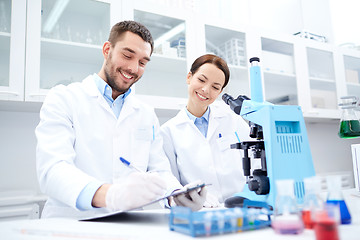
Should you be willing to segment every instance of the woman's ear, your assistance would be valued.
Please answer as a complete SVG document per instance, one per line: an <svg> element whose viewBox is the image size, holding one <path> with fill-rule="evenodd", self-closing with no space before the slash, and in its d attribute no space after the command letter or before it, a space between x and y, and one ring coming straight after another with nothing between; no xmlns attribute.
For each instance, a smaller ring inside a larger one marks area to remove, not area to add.
<svg viewBox="0 0 360 240"><path fill-rule="evenodd" d="M190 83L190 81L192 77L193 76L191 72L190 71L187 75L186 83L189 85Z"/></svg>

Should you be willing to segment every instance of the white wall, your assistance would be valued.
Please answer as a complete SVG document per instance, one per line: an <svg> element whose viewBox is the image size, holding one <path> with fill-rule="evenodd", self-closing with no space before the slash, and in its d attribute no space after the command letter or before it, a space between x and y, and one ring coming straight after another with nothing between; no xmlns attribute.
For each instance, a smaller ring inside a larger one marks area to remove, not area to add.
<svg viewBox="0 0 360 240"><path fill-rule="evenodd" d="M347 43L352 43L356 46L360 46L360 34L357 29L357 25L360 21L360 16L359 12L360 6L360 2L357 0L330 0L330 8L332 17L332 21L334 36L334 41L336 45Z"/></svg>
<svg viewBox="0 0 360 240"><path fill-rule="evenodd" d="M339 130L339 122L335 121L331 123L318 123L306 122L307 131L314 163L315 170L317 174L321 174L341 172L349 172L353 177L353 171L351 149L351 144L360 143L360 138L354 139L341 139L337 134Z"/></svg>
<svg viewBox="0 0 360 240"><path fill-rule="evenodd" d="M0 187L0 191L22 190L24 189L39 192L39 189L36 175L35 154L36 141L35 137L34 130L39 121L39 113L29 112L16 112L0 111Z"/></svg>
<svg viewBox="0 0 360 240"><path fill-rule="evenodd" d="M176 7L191 8L198 14L220 18L226 21L236 22L242 25L275 31L275 32L293 34L305 29L309 32L324 36L329 40L327 41L333 44L334 40L332 22L332 18L330 8L330 0L268 0L192 0L193 4L178 4L180 1L170 1L162 0L166 5ZM144 1L158 1L156 0L141 0ZM348 1L357 1L355 0L345 0ZM341 1L339 0L331 0L334 1ZM191 2L190 0L186 2Z"/></svg>

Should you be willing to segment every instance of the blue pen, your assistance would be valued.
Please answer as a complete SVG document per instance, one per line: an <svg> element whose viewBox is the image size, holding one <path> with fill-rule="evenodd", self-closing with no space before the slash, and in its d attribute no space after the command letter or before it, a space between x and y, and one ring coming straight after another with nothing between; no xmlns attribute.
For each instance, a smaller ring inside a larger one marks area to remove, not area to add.
<svg viewBox="0 0 360 240"><path fill-rule="evenodd" d="M120 161L125 164L125 165L134 169L139 172L145 172L140 169L133 165L128 161L122 157L120 157Z"/></svg>
<svg viewBox="0 0 360 240"><path fill-rule="evenodd" d="M219 134L219 138L223 137L222 136L220 132Z"/></svg>

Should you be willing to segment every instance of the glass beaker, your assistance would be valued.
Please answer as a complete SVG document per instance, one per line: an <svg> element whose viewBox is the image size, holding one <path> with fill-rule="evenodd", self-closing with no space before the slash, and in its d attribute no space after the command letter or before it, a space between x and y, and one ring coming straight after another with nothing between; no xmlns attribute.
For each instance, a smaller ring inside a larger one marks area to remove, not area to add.
<svg viewBox="0 0 360 240"><path fill-rule="evenodd" d="M342 102L338 105L340 106L342 110L342 114L340 122L340 126L338 135L342 138L348 139L360 137L360 124L359 119L358 112L360 109L358 105L358 98L354 96L348 96L344 97L341 97Z"/></svg>
<svg viewBox="0 0 360 240"><path fill-rule="evenodd" d="M341 189L341 176L337 175L332 175L334 176L327 176L327 180L328 194L326 203L331 205L338 205L340 210L341 224L350 224L351 222L351 216L344 199Z"/></svg>
<svg viewBox="0 0 360 240"><path fill-rule="evenodd" d="M329 205L325 204L322 208L323 209L319 209L314 212L314 228L315 232L316 240L338 240L340 239L338 231L338 226L340 219L339 206L337 205Z"/></svg>
<svg viewBox="0 0 360 240"><path fill-rule="evenodd" d="M314 216L315 212L321 209L323 209L324 202L319 195L319 194L321 190L321 182L319 178L317 177L309 177L311 178L306 178L304 179L305 191L304 202L302 210L302 217L305 228L310 229L314 228Z"/></svg>
<svg viewBox="0 0 360 240"><path fill-rule="evenodd" d="M275 205L274 216L272 222L272 227L277 233L284 234L298 234L302 232L304 227L303 228L303 223L301 218L300 213L296 204L294 193L294 180L289 179L287 180L277 180L276 182L277 192L277 196Z"/></svg>

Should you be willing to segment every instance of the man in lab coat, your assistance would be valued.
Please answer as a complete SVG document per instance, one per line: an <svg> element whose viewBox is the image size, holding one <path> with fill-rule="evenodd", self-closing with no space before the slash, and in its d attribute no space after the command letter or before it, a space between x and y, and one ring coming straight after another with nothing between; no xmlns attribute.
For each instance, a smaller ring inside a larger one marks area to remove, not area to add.
<svg viewBox="0 0 360 240"><path fill-rule="evenodd" d="M100 72L89 76L80 83L74 83L67 86L59 85L50 90L43 104L40 114L40 122L35 131L37 139L37 170L40 186L43 192L49 196L42 213L42 217L73 217L82 218L113 211L134 209L173 191L183 187L171 173L170 167L162 148L162 139L159 134L159 125L158 120L152 108L138 100L131 92L131 86L140 79L153 51L153 41L150 32L142 25L133 21L123 21L114 25L110 33L109 40L104 43L102 50L104 61ZM190 197L183 194L168 201L181 205L190 207L194 210L200 209L205 201L206 189L190 192ZM120 157L131 163L129 166L120 161ZM195 185L191 183L186 188Z"/></svg>

